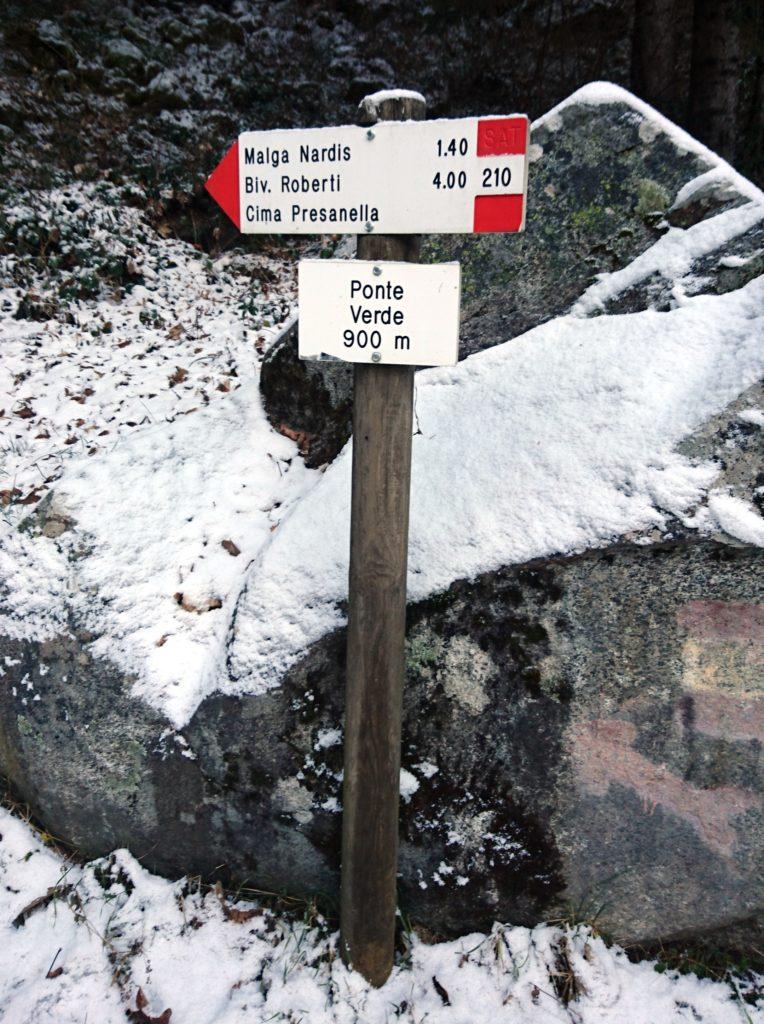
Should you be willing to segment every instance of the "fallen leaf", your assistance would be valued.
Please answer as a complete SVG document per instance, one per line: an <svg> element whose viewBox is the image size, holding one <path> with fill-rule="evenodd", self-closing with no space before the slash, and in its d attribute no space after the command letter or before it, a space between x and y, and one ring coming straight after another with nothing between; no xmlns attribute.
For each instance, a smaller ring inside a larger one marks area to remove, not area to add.
<svg viewBox="0 0 764 1024"><path fill-rule="evenodd" d="M215 893L220 902L225 918L236 923L243 923L257 916L261 916L264 911L260 908L254 908L246 910L240 910L228 906L222 884L218 881L215 885Z"/></svg>
<svg viewBox="0 0 764 1024"><path fill-rule="evenodd" d="M306 456L309 452L313 435L295 429L290 427L285 423L281 423L278 430L281 434L296 442L301 455Z"/></svg>
<svg viewBox="0 0 764 1024"><path fill-rule="evenodd" d="M62 899L69 895L72 891L73 885L65 885L63 886L55 886L48 888L45 894L33 900L23 908L11 922L14 927L18 928L24 925L26 921L36 910L47 907L50 903L57 899Z"/></svg>
<svg viewBox="0 0 764 1024"><path fill-rule="evenodd" d="M167 333L168 338L172 340L176 340L184 333L182 325L179 322L170 328Z"/></svg>
<svg viewBox="0 0 764 1024"><path fill-rule="evenodd" d="M35 413L31 407L25 404L20 410L16 411L14 415L20 418L25 419L29 419L34 417Z"/></svg>
<svg viewBox="0 0 764 1024"><path fill-rule="evenodd" d="M42 490L37 488L36 488L31 491L23 498L18 500L17 504L22 505L30 505L39 501L42 496Z"/></svg>
<svg viewBox="0 0 764 1024"><path fill-rule="evenodd" d="M0 506L7 507L13 500L16 496L22 493L19 489L14 487L15 488L4 489L0 490Z"/></svg>
<svg viewBox="0 0 764 1024"><path fill-rule="evenodd" d="M170 386L173 387L181 383L187 379L188 373L186 369L176 366L175 372L170 376L169 381Z"/></svg>
<svg viewBox="0 0 764 1024"><path fill-rule="evenodd" d="M434 975L432 981L435 989L445 1006L449 1006L451 1005L449 996L447 991Z"/></svg>
<svg viewBox="0 0 764 1024"><path fill-rule="evenodd" d="M226 539L221 542L221 546L232 556L237 556L241 554L241 550L232 540Z"/></svg>
<svg viewBox="0 0 764 1024"><path fill-rule="evenodd" d="M148 999L139 987L136 997L136 1009L127 1011L128 1017L136 1024L169 1024L172 1014L172 1010L167 1008L157 1017L150 1016L145 1010L148 1005Z"/></svg>

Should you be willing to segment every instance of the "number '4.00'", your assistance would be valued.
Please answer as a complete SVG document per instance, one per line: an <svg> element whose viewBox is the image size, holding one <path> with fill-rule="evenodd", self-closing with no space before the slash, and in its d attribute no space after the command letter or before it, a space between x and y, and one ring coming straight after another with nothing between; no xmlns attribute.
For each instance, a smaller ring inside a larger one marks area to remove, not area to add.
<svg viewBox="0 0 764 1024"><path fill-rule="evenodd" d="M466 188L467 176L465 170L458 173L451 171L446 174L436 173L433 179L433 185L438 189Z"/></svg>

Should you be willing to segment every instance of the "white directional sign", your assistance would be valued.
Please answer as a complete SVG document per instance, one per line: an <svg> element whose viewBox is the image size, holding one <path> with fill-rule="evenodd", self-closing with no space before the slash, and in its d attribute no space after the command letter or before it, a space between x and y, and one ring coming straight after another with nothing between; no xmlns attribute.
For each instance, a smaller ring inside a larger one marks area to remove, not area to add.
<svg viewBox="0 0 764 1024"><path fill-rule="evenodd" d="M398 262L319 260L301 260L298 269L299 303L299 356L305 359L333 358L351 362L429 366L456 364L458 356L460 268L458 263L427 265Z"/></svg>
<svg viewBox="0 0 764 1024"><path fill-rule="evenodd" d="M250 132L242 133L205 184L207 189L243 233L373 233L389 234L510 232L524 229L529 121L525 114L497 117L426 121L381 122L369 128L352 126Z"/></svg>

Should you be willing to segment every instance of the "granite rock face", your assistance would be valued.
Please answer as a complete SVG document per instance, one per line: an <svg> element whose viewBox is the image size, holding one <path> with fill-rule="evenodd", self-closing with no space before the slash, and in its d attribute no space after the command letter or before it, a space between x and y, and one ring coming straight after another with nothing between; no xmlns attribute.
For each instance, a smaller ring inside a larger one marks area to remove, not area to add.
<svg viewBox="0 0 764 1024"><path fill-rule="evenodd" d="M764 727L762 550L726 532L700 538L689 520L667 516L664 530L614 539L609 547L500 567L409 606L403 761L408 783L401 807L400 903L411 918L444 935L487 927L494 917L523 924L565 914L591 920L624 942L651 942L731 928L738 938L763 907L764 787L760 752ZM93 620L70 595L94 584L85 570L97 539L85 533L54 495L23 525L32 543L58 544L68 559L58 632L43 639L11 629L0 641L0 768L49 830L93 857L125 845L149 867L174 875L190 872L334 900L338 887L345 642L342 628L326 634L267 693L207 696L183 729L133 694L136 675L94 652ZM707 239L684 267L658 257L597 299L597 275L625 269L673 230L689 231L749 202L734 182L688 185L711 167L624 101L605 105L573 104L536 129L528 230L523 238L486 237L427 240L430 259L460 258L464 275L464 355L495 345L579 304L583 316L669 308L687 295L737 290L760 272L760 222ZM306 368L301 385L274 348L262 376L275 425L311 434L314 464L330 461L347 435L348 379L319 379ZM718 464L718 485L753 504L762 502L760 390L753 386L681 442L686 457ZM0 614L12 615L17 579L0 578ZM287 419L286 400L296 391L305 419Z"/></svg>
<svg viewBox="0 0 764 1024"><path fill-rule="evenodd" d="M260 380L263 403L270 422L279 430L287 429L304 436L305 459L309 466L318 466L332 460L343 447L351 433L353 390L353 372L351 364L300 360L298 356L298 325L295 321L279 337L263 359Z"/></svg>
<svg viewBox="0 0 764 1024"><path fill-rule="evenodd" d="M651 942L730 926L760 912L764 811L760 750L764 724L762 572L762 552L713 541L676 541L653 546L630 546L498 571L409 608L403 764L418 786L401 808L400 903L411 917L446 935L485 927L495 918L525 923L567 913L591 919L625 942ZM15 787L50 830L92 856L126 845L153 869L243 880L263 889L320 895L331 903L338 886L342 754L340 736L344 674L344 630L315 645L272 693L258 696L207 698L181 733L130 693L130 679L89 654L75 623L70 636L40 643L3 640L6 683L0 692L0 761Z"/></svg>

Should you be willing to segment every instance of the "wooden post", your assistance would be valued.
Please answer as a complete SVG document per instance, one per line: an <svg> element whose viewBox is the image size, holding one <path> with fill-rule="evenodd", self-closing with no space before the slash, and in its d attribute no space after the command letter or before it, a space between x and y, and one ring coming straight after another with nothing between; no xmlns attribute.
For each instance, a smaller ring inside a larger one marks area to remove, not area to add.
<svg viewBox="0 0 764 1024"><path fill-rule="evenodd" d="M355 364L354 379L352 491L344 761L341 908L341 950L344 961L377 987L386 982L393 965L395 927L402 694L404 680L406 588L414 372L413 367ZM414 262L419 258L420 236L377 236L369 234L358 236L358 259ZM385 99L375 107L376 120L421 120L425 116L424 100L411 97Z"/></svg>

